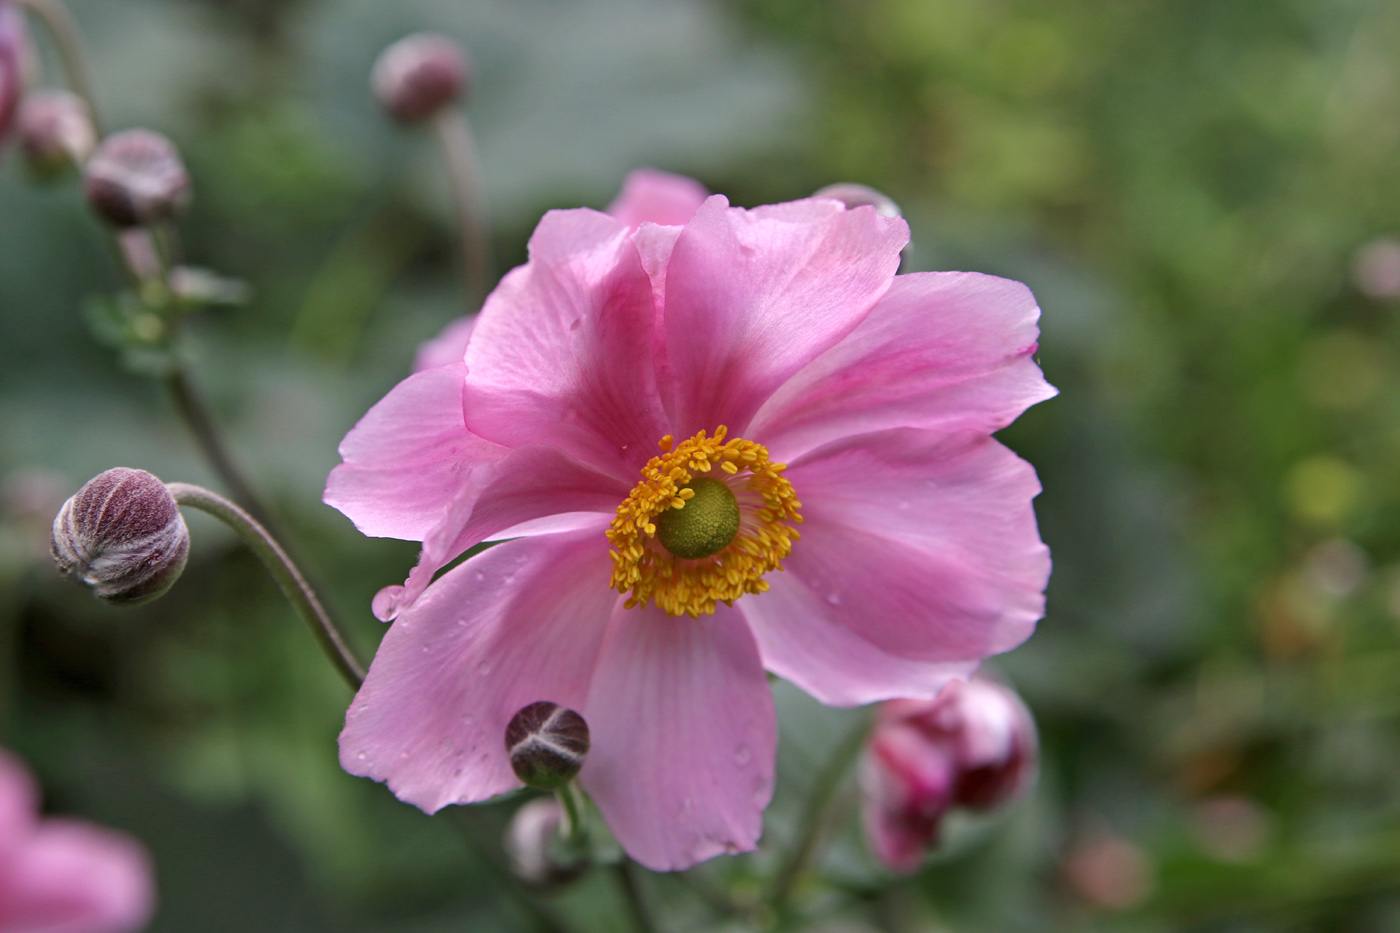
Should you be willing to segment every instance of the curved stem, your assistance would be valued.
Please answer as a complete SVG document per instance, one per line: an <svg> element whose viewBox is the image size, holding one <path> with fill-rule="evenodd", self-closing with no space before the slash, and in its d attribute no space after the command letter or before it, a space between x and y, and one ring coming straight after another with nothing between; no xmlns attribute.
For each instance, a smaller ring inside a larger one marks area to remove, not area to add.
<svg viewBox="0 0 1400 933"><path fill-rule="evenodd" d="M816 851L818 841L825 827L828 808L864 744L870 729L870 720L864 719L843 738L816 779L805 803L801 822L802 836L776 875L767 901L779 925L785 922L792 893Z"/></svg>
<svg viewBox="0 0 1400 933"><path fill-rule="evenodd" d="M656 928L651 919L650 914L641 895L635 874L636 867L632 859L625 857L615 865L615 872L633 923L637 933L656 933Z"/></svg>
<svg viewBox="0 0 1400 933"><path fill-rule="evenodd" d="M492 285L493 266L485 213L485 201L474 140L466 117L456 108L446 107L433 118L433 127L439 143L450 182L461 242L463 270L466 282L467 312L475 313Z"/></svg>
<svg viewBox="0 0 1400 933"><path fill-rule="evenodd" d="M45 26L52 38L60 59L71 90L83 99L87 105L94 128L99 138L103 135L102 123L93 90L93 86L79 30L69 10L58 0L18 0L19 4L30 10Z"/></svg>
<svg viewBox="0 0 1400 933"><path fill-rule="evenodd" d="M190 506L213 516L237 532L265 565L297 612L310 627L318 642L339 673L354 689L358 689L365 677L365 670L351 652L334 623L301 573L275 539L245 511L232 502L204 488L190 484L174 482L165 485L178 504Z"/></svg>

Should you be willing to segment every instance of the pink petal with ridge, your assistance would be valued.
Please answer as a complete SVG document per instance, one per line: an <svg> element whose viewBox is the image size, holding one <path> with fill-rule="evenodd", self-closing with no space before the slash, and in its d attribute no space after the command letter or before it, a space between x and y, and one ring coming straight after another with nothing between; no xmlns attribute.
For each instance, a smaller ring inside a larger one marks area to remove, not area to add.
<svg viewBox="0 0 1400 933"><path fill-rule="evenodd" d="M0 748L0 857L29 835L37 824L37 814L40 801L38 788L26 766L14 756Z"/></svg>
<svg viewBox="0 0 1400 933"><path fill-rule="evenodd" d="M693 179L649 168L636 169L628 175L618 196L606 209L607 213L629 227L635 228L644 223L678 226L683 225L691 219L709 195L705 187Z"/></svg>
<svg viewBox="0 0 1400 933"><path fill-rule="evenodd" d="M515 539L476 555L444 576L390 627L349 710L340 740L340 763L350 773L386 782L397 797L431 813L449 804L482 800L518 786L505 752L504 735L509 720L520 707L545 699L582 712L607 622L621 598L608 587L611 565L603 532L608 520L601 516L596 527L580 532Z"/></svg>
<svg viewBox="0 0 1400 933"><path fill-rule="evenodd" d="M868 207L847 211L836 200L814 199L748 210L733 208L719 195L710 198L678 236L665 267L664 339L668 372L661 375L662 392L677 438L726 424L732 435L742 435L754 413L780 385L854 329L891 284L908 232L903 220L884 218Z"/></svg>
<svg viewBox="0 0 1400 933"><path fill-rule="evenodd" d="M44 820L20 851L0 858L0 929L12 933L128 933L145 927L153 912L155 900L150 861L140 844L125 835L77 821L62 819Z"/></svg>
<svg viewBox="0 0 1400 933"><path fill-rule="evenodd" d="M477 319L475 314L456 319L445 326L437 336L419 345L412 370L416 373L446 365L462 362Z"/></svg>
<svg viewBox="0 0 1400 933"><path fill-rule="evenodd" d="M461 413L465 366L458 363L415 374L397 385L356 424L338 448L344 463L331 470L323 500L348 516L363 534L423 541L443 519L446 506L460 497L469 484L473 471L504 456L507 449L469 433Z"/></svg>
<svg viewBox="0 0 1400 933"><path fill-rule="evenodd" d="M1027 408L1056 394L1032 359L1037 346L1039 310L1030 291L1020 283L978 273L902 274L856 329L783 385L755 416L751 434L762 438L774 460L785 461L817 445L840 437L896 427L938 428L947 432L972 430L990 433L1006 426Z"/></svg>
<svg viewBox="0 0 1400 933"><path fill-rule="evenodd" d="M947 437L937 433L905 429L848 439L821 447L794 462L786 474L804 505L802 535L780 576L770 575L771 593L746 597L741 605L753 625L768 668L830 703L857 703L903 695L932 696L940 681L988 656L1010 649L1029 636L1044 610L1043 590L1050 570L1049 552L1039 539L1030 499L1041 489L1030 466L997 442L978 433ZM881 688L880 654L895 659ZM923 674L908 662L930 662L936 666ZM856 653L857 639L875 650Z"/></svg>
<svg viewBox="0 0 1400 933"><path fill-rule="evenodd" d="M771 799L777 734L772 698L752 635L739 612L722 605L715 614L698 619L668 617L654 607L614 612L584 713L592 733L592 750L579 777L625 851L642 865L657 871L680 870L721 853L752 850L761 832L761 812Z"/></svg>
<svg viewBox="0 0 1400 933"><path fill-rule="evenodd" d="M668 431L657 392L652 359L655 314L651 285L626 227L606 215L581 209L547 213L530 241L530 262L508 274L487 300L467 349L466 421L472 432L509 446L535 442L559 447L575 458L633 483L641 465L654 454L657 440Z"/></svg>

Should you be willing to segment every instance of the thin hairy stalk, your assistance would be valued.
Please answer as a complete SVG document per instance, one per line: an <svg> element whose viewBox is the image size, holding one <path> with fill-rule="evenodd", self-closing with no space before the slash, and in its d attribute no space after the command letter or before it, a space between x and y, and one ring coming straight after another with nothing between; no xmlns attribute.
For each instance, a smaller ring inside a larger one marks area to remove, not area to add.
<svg viewBox="0 0 1400 933"><path fill-rule="evenodd" d="M433 119L433 128L439 143L450 183L462 250L462 260L468 314L477 311L493 283L493 265L485 211L485 201L474 140L466 117L457 108L445 107Z"/></svg>
<svg viewBox="0 0 1400 933"><path fill-rule="evenodd" d="M18 0L19 4L32 12L39 21L43 23L52 38L71 90L85 101L95 130L99 138L103 135L102 123L94 92L86 55L77 25L67 7L58 0Z"/></svg>
<svg viewBox="0 0 1400 933"><path fill-rule="evenodd" d="M283 549L267 530L238 505L204 488L190 484L174 482L165 485L178 504L190 506L213 516L234 530L254 552L269 571L297 612L311 629L322 649L338 672L353 689L358 689L364 679L365 671L348 647L339 630L302 574Z"/></svg>
<svg viewBox="0 0 1400 933"><path fill-rule="evenodd" d="M802 835L775 876L767 901L780 929L786 923L792 894L815 854L820 840L825 830L832 800L843 783L864 744L870 729L869 719L864 719L844 737L818 775L806 800L801 820Z"/></svg>
<svg viewBox="0 0 1400 933"><path fill-rule="evenodd" d="M637 933L656 933L656 928L640 891L636 875L637 867L635 862L624 856L622 860L615 865L614 871L631 919Z"/></svg>

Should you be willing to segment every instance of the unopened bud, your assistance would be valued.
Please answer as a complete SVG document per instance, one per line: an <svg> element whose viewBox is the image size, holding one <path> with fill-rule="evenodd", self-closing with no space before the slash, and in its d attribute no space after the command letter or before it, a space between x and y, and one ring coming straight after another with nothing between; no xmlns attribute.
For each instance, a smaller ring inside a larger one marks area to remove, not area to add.
<svg viewBox="0 0 1400 933"><path fill-rule="evenodd" d="M0 0L0 144L4 141L19 105L24 83L26 41L24 17L17 4L4 0Z"/></svg>
<svg viewBox="0 0 1400 933"><path fill-rule="evenodd" d="M583 717L576 712L548 701L540 701L525 706L514 715L506 729L505 742L513 771L524 784L542 790L554 790L566 784L579 773L590 747L589 729Z"/></svg>
<svg viewBox="0 0 1400 933"><path fill-rule="evenodd" d="M96 144L96 134L88 107L82 99L71 92L58 90L41 90L28 94L21 105L17 121L17 135L26 166L38 178L50 178L73 170L82 165L91 154Z"/></svg>
<svg viewBox="0 0 1400 933"><path fill-rule="evenodd" d="M86 194L90 204L98 214L117 226L130 227L167 219L187 200L189 185L188 174L178 151L168 138L158 133L139 129L116 133L103 140L85 167Z"/></svg>
<svg viewBox="0 0 1400 933"><path fill-rule="evenodd" d="M543 797L525 803L512 815L503 840L503 846L514 874L530 885L544 887L559 885L575 879L586 869L588 862L577 854L568 852L560 831L565 819L564 807L554 797Z"/></svg>
<svg viewBox="0 0 1400 933"><path fill-rule="evenodd" d="M61 572L75 576L93 589L97 598L116 603L138 603L156 598L173 584L184 568L189 548L189 534L174 498L158 478L142 470L115 467L92 479L63 504L52 526L51 553Z"/></svg>
<svg viewBox="0 0 1400 933"><path fill-rule="evenodd" d="M414 124L429 118L458 99L467 83L469 68L465 53L453 40L439 34L419 33L404 38L387 47L378 58L372 72L371 85L376 98L394 119L404 124Z"/></svg>
<svg viewBox="0 0 1400 933"><path fill-rule="evenodd" d="M876 189L856 183L838 183L823 188L814 193L813 197L828 198L840 201L849 209L865 206L871 206L882 216L893 218L903 216L899 206L890 198Z"/></svg>

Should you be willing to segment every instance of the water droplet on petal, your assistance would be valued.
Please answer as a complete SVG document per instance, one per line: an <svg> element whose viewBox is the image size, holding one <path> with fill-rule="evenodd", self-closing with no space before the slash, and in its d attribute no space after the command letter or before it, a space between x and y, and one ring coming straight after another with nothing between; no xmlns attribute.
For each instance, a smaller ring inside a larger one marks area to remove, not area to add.
<svg viewBox="0 0 1400 933"><path fill-rule="evenodd" d="M833 606L839 606L842 602L842 597L837 593L833 592L828 594L826 598L829 604Z"/></svg>
<svg viewBox="0 0 1400 933"><path fill-rule="evenodd" d="M736 764L740 766L746 765L751 760L751 750L746 746L740 746L735 753L734 759Z"/></svg>
<svg viewBox="0 0 1400 933"><path fill-rule="evenodd" d="M359 751L356 756L357 760L361 760L362 761L367 759L367 753L363 751Z"/></svg>
<svg viewBox="0 0 1400 933"><path fill-rule="evenodd" d="M486 676L491 672L492 667L489 661L482 661L477 666L477 671L479 675Z"/></svg>

